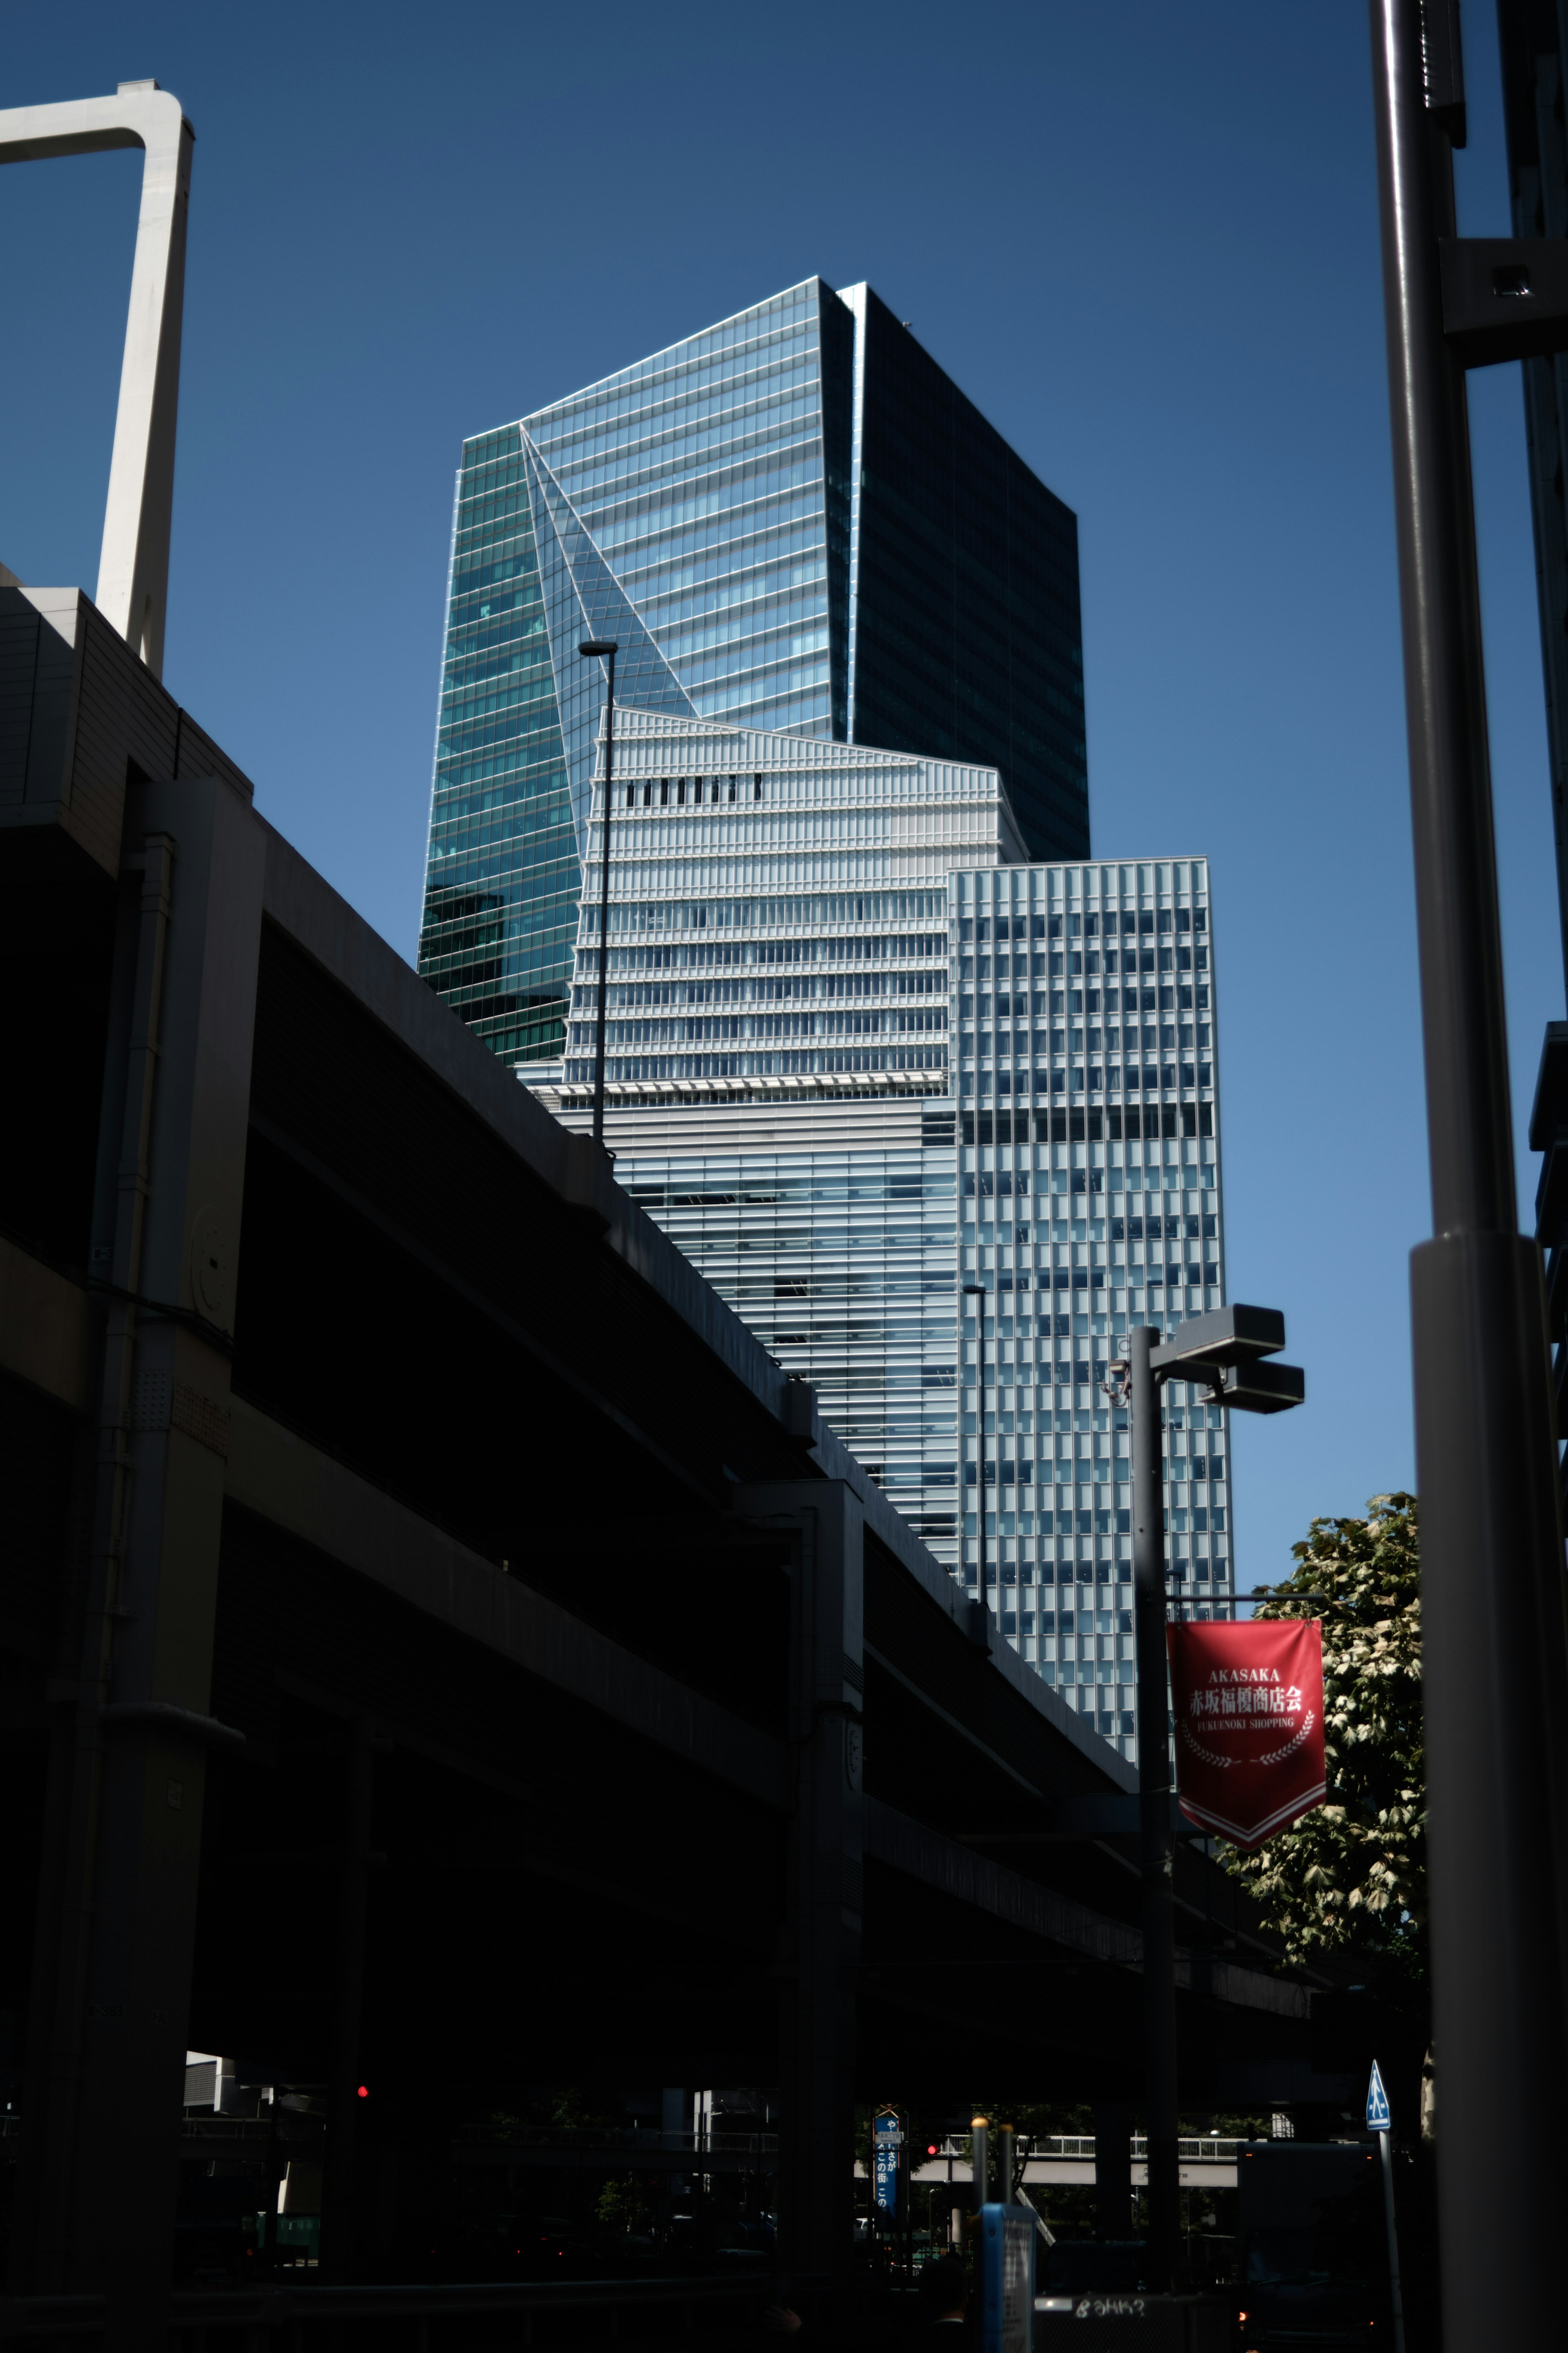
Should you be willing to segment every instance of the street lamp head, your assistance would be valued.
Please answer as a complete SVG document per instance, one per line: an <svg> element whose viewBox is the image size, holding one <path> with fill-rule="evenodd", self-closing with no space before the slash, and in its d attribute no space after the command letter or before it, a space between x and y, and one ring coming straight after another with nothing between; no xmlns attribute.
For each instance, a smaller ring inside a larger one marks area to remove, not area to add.
<svg viewBox="0 0 1568 2353"><path fill-rule="evenodd" d="M618 650L618 640L590 638L580 643L579 649L580 656L584 658L605 658L614 656Z"/></svg>
<svg viewBox="0 0 1568 2353"><path fill-rule="evenodd" d="M1164 1344L1152 1350L1150 1363L1156 1380L1183 1379L1208 1389L1212 1402L1233 1409L1258 1412L1277 1412L1304 1402L1305 1382L1302 1369L1269 1361L1285 1344L1285 1320L1281 1312L1237 1303L1185 1320Z"/></svg>
<svg viewBox="0 0 1568 2353"><path fill-rule="evenodd" d="M987 1296L986 1287L981 1284L966 1283L962 1286L963 1296Z"/></svg>

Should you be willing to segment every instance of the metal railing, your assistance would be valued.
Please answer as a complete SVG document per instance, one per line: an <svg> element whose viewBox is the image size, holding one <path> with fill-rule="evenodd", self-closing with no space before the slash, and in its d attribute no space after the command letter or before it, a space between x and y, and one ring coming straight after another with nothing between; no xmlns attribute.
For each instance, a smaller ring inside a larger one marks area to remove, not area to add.
<svg viewBox="0 0 1568 2353"><path fill-rule="evenodd" d="M654 2127L585 2125L551 2126L498 2123L489 2131L478 2131L464 2137L476 2143L528 2147L658 2150L695 2157L709 2153L763 2156L777 2155L778 2134L733 2132L717 2128L667 2130ZM198 2142L208 2140L269 2142L276 2130L281 2143L311 2138L309 2124L321 2125L321 2119L274 2118L271 2110L258 2116L238 2116L216 2111L201 2112L182 2118L182 2139Z"/></svg>
<svg viewBox="0 0 1568 2353"><path fill-rule="evenodd" d="M647 2337L666 2342L696 2336L722 2339L727 2317L750 2329L773 2292L767 2279L672 2278L611 2282L485 2283L434 2285L266 2286L176 2291L169 2300L168 2314L174 2353L205 2353L228 2341L250 2353L272 2353L276 2343L295 2353L309 2328L370 2323L377 2328L361 2340L380 2349L389 2342L381 2332L391 2322L408 2324L394 2343L429 2353L432 2323L509 2316L521 2322L516 2341L526 2348L535 2340L535 2322L552 2315L576 2316L570 2337L574 2348L591 2341L637 2342L645 2316ZM106 2299L96 2295L0 2298L0 2342L72 2338L91 2345L103 2335ZM450 2344L458 2332L443 2327L437 2341ZM603 2331L592 2330L593 2316L603 2316Z"/></svg>
<svg viewBox="0 0 1568 2353"><path fill-rule="evenodd" d="M1093 2159L1097 2147L1094 2135L1081 2136L1053 2136L1042 2140L1021 2140L1017 2154L1018 2162L1060 2158ZM1237 2161L1237 2151L1247 2144L1237 2137L1183 2137L1177 2144L1180 2161L1231 2163ZM969 2161L973 2153L968 2135L947 2136L931 2162L952 2158ZM1147 2144L1143 2134L1131 2136L1131 2152L1135 2160L1146 2158Z"/></svg>

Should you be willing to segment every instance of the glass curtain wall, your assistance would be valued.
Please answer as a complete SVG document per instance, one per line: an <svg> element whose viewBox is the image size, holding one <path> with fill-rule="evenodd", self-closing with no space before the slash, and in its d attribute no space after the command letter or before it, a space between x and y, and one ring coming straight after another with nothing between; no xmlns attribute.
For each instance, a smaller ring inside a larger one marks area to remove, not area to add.
<svg viewBox="0 0 1568 2353"><path fill-rule="evenodd" d="M953 933L960 1282L984 1283L985 1322L986 1388L978 1387L979 1327L972 1312L962 1322L963 1577L974 1586L983 1509L1004 1632L1125 1756L1135 1754L1129 1430L1125 1412L1103 1394L1107 1368L1132 1323L1171 1328L1226 1301L1212 927L1206 860L1190 859L955 875ZM1173 1382L1163 1389L1169 1588L1174 1603L1201 1616L1232 1614L1234 1542L1226 1417L1195 1388ZM980 1415L984 1414L984 1488L980 1487Z"/></svg>
<svg viewBox="0 0 1568 2353"><path fill-rule="evenodd" d="M1090 849L1076 515L1050 491L869 287L846 290L860 337L855 381L851 740L995 766L1001 771L1030 857L1040 860L1084 857Z"/></svg>
<svg viewBox="0 0 1568 2353"><path fill-rule="evenodd" d="M577 909L579 865L540 563L519 428L515 425L466 444L456 508L419 969L436 989L504 1061L529 1061L559 1052Z"/></svg>
<svg viewBox="0 0 1568 2353"><path fill-rule="evenodd" d="M420 970L506 1061L551 1060L562 1051L602 673L576 658L577 638L590 630L621 641L616 695L626 706L734 719L791 733L842 737L846 732L849 418L854 322L831 290L815 278L521 421L467 443L458 482Z"/></svg>
<svg viewBox="0 0 1568 2353"><path fill-rule="evenodd" d="M1082 854L1089 835L1075 520L866 286L834 292L816 277L464 447L455 529L420 969L509 1062L552 1060L563 1048L572 931L584 864L602 674L576 655L583 636L615 637L622 705L1002 769L1028 855Z"/></svg>

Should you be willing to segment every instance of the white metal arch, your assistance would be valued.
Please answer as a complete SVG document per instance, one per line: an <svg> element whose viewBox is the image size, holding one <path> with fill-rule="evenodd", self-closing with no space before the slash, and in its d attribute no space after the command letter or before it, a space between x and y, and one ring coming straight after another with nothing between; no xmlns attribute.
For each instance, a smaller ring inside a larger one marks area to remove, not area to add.
<svg viewBox="0 0 1568 2353"><path fill-rule="evenodd" d="M155 675L161 677L166 613L190 166L195 134L177 99L149 80L122 83L114 96L0 111L0 164L142 146L145 163L96 604Z"/></svg>

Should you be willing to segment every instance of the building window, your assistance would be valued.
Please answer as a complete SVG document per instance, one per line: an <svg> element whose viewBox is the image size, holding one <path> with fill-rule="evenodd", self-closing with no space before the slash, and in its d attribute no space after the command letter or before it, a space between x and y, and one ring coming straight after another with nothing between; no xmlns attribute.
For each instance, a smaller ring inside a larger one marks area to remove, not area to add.
<svg viewBox="0 0 1568 2353"><path fill-rule="evenodd" d="M761 773L755 773L753 778L753 801L760 801L763 797L763 776Z"/></svg>
<svg viewBox="0 0 1568 2353"><path fill-rule="evenodd" d="M729 778L728 799L731 804L737 800L737 793L738 780L736 776L732 775Z"/></svg>

